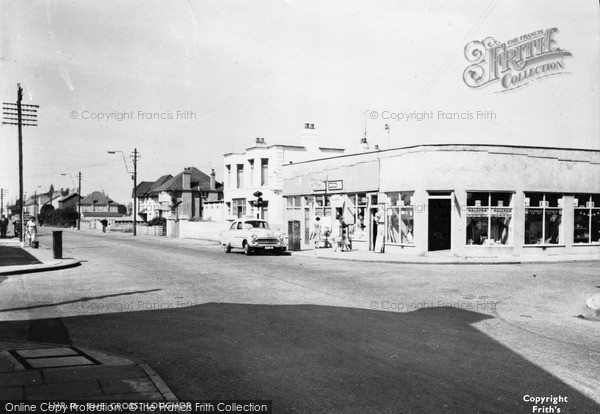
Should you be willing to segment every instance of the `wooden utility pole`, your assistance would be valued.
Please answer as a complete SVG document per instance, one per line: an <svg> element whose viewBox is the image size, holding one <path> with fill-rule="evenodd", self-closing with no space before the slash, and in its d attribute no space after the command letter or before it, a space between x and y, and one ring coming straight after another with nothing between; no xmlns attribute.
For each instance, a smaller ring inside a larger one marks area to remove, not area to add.
<svg viewBox="0 0 600 414"><path fill-rule="evenodd" d="M78 174L78 212L77 229L80 230L81 212L81 198L82 200L81 191L81 177L82 175L81 170Z"/></svg>
<svg viewBox="0 0 600 414"><path fill-rule="evenodd" d="M133 236L136 236L137 232L137 161L139 154L136 147L134 148L133 157L132 155L133 160L134 172L133 171L134 191L133 196L134 200L133 207Z"/></svg>
<svg viewBox="0 0 600 414"><path fill-rule="evenodd" d="M23 158L22 135L22 126L37 126L37 113L38 105L34 105L22 104L23 92L23 87L18 83L17 103L3 103L3 111L4 119L3 124L18 125L18 131L19 166L19 197L20 219L21 224L20 233L20 238L21 246L24 247L24 231L25 225L24 221L23 200L24 193L23 188Z"/></svg>

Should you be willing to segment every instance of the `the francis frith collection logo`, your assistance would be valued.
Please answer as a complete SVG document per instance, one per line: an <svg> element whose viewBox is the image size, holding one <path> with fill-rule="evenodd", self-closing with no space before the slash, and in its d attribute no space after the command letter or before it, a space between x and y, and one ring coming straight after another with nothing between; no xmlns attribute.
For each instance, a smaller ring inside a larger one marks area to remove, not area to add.
<svg viewBox="0 0 600 414"><path fill-rule="evenodd" d="M502 88L499 92L503 92L521 87L535 80L550 76L566 73L564 58L572 54L567 51L557 47L555 38L558 28L550 28L522 35L502 43L490 37L480 41L471 41L465 48L464 55L471 65L466 68L463 74L463 79L467 86L477 88L493 83L498 82Z"/></svg>

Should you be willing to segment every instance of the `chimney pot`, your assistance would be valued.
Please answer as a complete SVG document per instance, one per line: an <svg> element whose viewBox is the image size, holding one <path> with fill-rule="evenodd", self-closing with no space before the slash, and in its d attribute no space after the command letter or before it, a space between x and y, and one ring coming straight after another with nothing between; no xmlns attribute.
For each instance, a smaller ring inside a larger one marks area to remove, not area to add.
<svg viewBox="0 0 600 414"><path fill-rule="evenodd" d="M261 143L261 138L257 137L255 140L256 143Z"/></svg>
<svg viewBox="0 0 600 414"><path fill-rule="evenodd" d="M309 123L305 123L305 129L309 129L310 128L310 124Z"/></svg>

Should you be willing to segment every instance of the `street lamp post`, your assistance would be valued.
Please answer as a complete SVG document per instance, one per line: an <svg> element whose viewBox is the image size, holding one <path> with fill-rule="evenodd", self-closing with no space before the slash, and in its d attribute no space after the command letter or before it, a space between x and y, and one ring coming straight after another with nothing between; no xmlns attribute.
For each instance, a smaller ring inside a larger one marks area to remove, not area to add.
<svg viewBox="0 0 600 414"><path fill-rule="evenodd" d="M78 209L77 230L80 230L81 212L81 197L82 199L81 192L81 179L82 175L81 171L79 172L78 173ZM67 175L71 176L71 179L74 186L73 178L72 174L68 173L61 173L61 176L65 176Z"/></svg>
<svg viewBox="0 0 600 414"><path fill-rule="evenodd" d="M134 182L133 187L133 236L136 236L137 218L137 196L136 192L137 184L137 161L140 156L136 148L135 147L133 153L131 156L133 163L133 172L129 170L125 157L124 153L121 151L108 151L109 154L121 153L125 165L126 171L130 174L132 174L132 178Z"/></svg>

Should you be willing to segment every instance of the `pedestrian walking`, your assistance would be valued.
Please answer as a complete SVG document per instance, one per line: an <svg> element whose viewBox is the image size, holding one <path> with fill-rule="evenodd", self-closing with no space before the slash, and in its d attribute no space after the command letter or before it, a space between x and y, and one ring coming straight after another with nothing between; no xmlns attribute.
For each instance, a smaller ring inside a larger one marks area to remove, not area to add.
<svg viewBox="0 0 600 414"><path fill-rule="evenodd" d="M310 239L314 241L314 245L315 249L321 247L321 243L323 242L323 234L320 221L320 217L316 217L312 233L311 231Z"/></svg>
<svg viewBox="0 0 600 414"><path fill-rule="evenodd" d="M102 226L102 229L103 233L106 233L106 229L108 225L108 221L106 219L102 219L100 222Z"/></svg>
<svg viewBox="0 0 600 414"><path fill-rule="evenodd" d="M27 224L27 234L29 242L29 245L32 246L32 243L37 241L37 233L38 235L36 220L34 217L31 217Z"/></svg>
<svg viewBox="0 0 600 414"><path fill-rule="evenodd" d="M0 237L2 238L6 238L7 232L7 230L9 222L5 215L2 215L2 217L0 220Z"/></svg>

